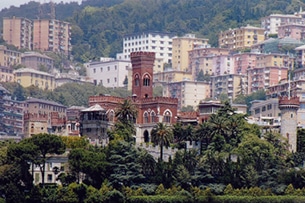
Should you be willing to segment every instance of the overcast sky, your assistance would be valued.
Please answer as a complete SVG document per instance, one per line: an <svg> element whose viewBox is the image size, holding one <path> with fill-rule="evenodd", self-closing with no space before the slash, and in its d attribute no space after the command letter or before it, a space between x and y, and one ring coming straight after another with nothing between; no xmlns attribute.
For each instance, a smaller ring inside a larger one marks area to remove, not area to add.
<svg viewBox="0 0 305 203"><path fill-rule="evenodd" d="M18 7L22 4L29 3L27 2L34 1L32 0L0 0L0 10L4 8L9 8L10 6L14 6ZM80 0L53 0L54 3L58 3L62 1L65 2L72 2L70 1L76 2L76 1L80 3L82 1ZM50 2L50 0L34 0L35 1L37 2L46 3Z"/></svg>

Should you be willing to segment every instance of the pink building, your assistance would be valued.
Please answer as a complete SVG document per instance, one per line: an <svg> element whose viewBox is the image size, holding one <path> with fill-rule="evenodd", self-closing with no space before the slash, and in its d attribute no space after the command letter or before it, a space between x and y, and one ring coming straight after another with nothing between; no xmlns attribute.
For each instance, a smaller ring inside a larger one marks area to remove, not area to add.
<svg viewBox="0 0 305 203"><path fill-rule="evenodd" d="M233 74L234 70L234 58L230 55L218 55L213 57L213 62L212 75L217 76L227 74Z"/></svg>
<svg viewBox="0 0 305 203"><path fill-rule="evenodd" d="M256 59L258 54L254 53L241 53L233 55L234 63L234 74L247 74L247 69L253 69L256 65Z"/></svg>
<svg viewBox="0 0 305 203"><path fill-rule="evenodd" d="M285 79L287 79L288 69L289 68L284 67L268 66L266 67L257 67L253 69L249 69L247 75L248 73L248 94L250 94L257 91L261 89L265 89L272 85L278 84L280 80Z"/></svg>
<svg viewBox="0 0 305 203"><path fill-rule="evenodd" d="M288 25L283 25L278 27L278 38L280 38L289 37L298 40L304 40L305 38L305 25L303 24L286 24Z"/></svg>

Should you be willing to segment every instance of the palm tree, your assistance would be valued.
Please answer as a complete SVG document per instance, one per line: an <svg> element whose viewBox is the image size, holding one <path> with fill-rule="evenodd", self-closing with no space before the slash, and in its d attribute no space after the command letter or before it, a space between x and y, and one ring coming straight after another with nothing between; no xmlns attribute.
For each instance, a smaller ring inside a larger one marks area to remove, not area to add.
<svg viewBox="0 0 305 203"><path fill-rule="evenodd" d="M136 118L137 118L137 114L138 112L136 108L129 99L125 99L120 105L120 106L117 110L115 115L118 120L119 121L123 123L132 122L133 124Z"/></svg>
<svg viewBox="0 0 305 203"><path fill-rule="evenodd" d="M163 161L163 148L164 146L167 147L169 146L173 139L173 134L172 130L168 125L161 123L157 123L157 125L153 128L151 133L152 141L155 145L159 145L160 147L160 160Z"/></svg>
<svg viewBox="0 0 305 203"><path fill-rule="evenodd" d="M209 126L208 122L204 122L198 126L197 127L195 131L195 139L196 141L200 141L200 154L204 153L203 152L203 150L206 150L212 141L213 137L213 133L211 132L210 125Z"/></svg>

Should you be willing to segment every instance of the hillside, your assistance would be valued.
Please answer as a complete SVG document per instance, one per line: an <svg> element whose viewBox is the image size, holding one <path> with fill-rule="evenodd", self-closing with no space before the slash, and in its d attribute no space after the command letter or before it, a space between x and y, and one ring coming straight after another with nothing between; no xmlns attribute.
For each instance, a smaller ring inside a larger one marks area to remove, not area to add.
<svg viewBox="0 0 305 203"><path fill-rule="evenodd" d="M151 31L170 32L179 36L188 33L194 33L199 37L209 38L212 45L217 47L217 33L221 30L242 26L248 24L259 26L259 18L275 13L286 13L292 14L299 10L301 6L305 7L305 0L221 0L217 1L213 0L98 0L88 0L79 5L76 3L65 3L55 4L57 19L69 21L73 24L72 33L72 42L74 59L81 62L85 62L99 58L101 56L107 56L114 57L115 54L122 51L122 38L124 34ZM27 18L34 19L39 16L39 10L46 14L41 17L48 18L50 11L50 4L46 4L40 5L36 2L31 2L18 8L14 7L7 9L3 9L0 13L0 17L22 16Z"/></svg>

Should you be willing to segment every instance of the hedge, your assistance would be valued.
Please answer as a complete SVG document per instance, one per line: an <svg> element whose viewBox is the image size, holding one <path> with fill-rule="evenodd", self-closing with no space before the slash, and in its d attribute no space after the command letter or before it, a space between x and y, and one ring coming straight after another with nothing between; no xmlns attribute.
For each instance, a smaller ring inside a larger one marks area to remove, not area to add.
<svg viewBox="0 0 305 203"><path fill-rule="evenodd" d="M251 196L231 196L227 195L219 196L200 196L195 198L192 198L184 196L173 196L159 195L155 195L153 196L132 196L128 198L127 203L194 203L192 202L201 203L301 203L305 202L305 197L303 196L261 196L257 197Z"/></svg>

